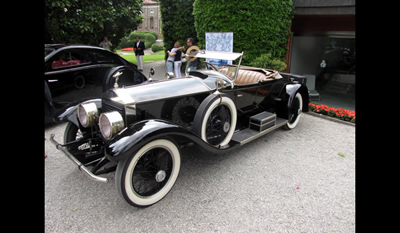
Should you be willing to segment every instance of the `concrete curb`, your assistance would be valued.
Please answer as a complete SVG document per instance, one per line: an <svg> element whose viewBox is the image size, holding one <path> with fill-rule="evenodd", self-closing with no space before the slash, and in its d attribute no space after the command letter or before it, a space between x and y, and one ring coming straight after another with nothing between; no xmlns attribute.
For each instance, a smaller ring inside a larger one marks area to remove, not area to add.
<svg viewBox="0 0 400 233"><path fill-rule="evenodd" d="M339 123L355 127L357 125L354 123L342 120L332 117L326 115L320 114L314 112L308 111L310 112L306 112L306 114L324 119L338 123Z"/></svg>

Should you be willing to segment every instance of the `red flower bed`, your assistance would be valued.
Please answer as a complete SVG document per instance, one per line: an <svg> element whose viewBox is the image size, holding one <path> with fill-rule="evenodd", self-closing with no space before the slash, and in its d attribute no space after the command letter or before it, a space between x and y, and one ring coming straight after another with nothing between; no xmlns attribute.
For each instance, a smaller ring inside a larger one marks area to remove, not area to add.
<svg viewBox="0 0 400 233"><path fill-rule="evenodd" d="M129 48L124 48L120 50L122 51L133 51L133 47L127 47Z"/></svg>
<svg viewBox="0 0 400 233"><path fill-rule="evenodd" d="M312 103L309 103L309 111L310 111L333 117L335 117L345 121L349 121L355 123L356 119L355 115L355 111L345 110L347 109L335 108L329 107L326 105L320 105Z"/></svg>

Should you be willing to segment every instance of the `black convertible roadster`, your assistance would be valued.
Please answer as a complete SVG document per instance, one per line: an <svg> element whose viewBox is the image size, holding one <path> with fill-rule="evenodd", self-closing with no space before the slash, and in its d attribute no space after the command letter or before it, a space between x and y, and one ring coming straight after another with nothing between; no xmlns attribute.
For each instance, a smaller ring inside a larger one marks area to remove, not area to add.
<svg viewBox="0 0 400 233"><path fill-rule="evenodd" d="M278 128L293 129L299 122L302 112L308 112L309 93L303 79L299 81L295 75L288 74L282 75L277 71L240 65L244 53L232 53L201 51L194 57L239 61L237 65L227 65L217 68L208 62L203 62L206 68L187 72L183 78L174 78L172 73L168 74L168 79L159 81L150 80L138 85L119 87L118 80L122 72L117 70L110 74L115 80L115 88L103 93L102 98L86 101L61 114L57 119L68 122L64 136L64 144L58 144L52 135L51 142L78 166L82 171L93 179L102 182L107 182L107 178L99 175L115 171L115 183L120 194L129 204L139 207L145 207L155 204L167 195L177 180L181 164L180 150L182 146L195 143L210 153L225 153L260 137Z"/></svg>

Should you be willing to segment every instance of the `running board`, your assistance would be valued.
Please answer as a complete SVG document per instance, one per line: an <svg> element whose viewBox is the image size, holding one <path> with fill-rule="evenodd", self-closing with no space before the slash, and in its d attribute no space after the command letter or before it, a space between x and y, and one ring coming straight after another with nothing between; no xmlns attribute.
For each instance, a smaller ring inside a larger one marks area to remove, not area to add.
<svg viewBox="0 0 400 233"><path fill-rule="evenodd" d="M235 132L232 138L232 140L243 145L252 141L276 129L281 127L286 124L288 120L282 118L276 117L276 121L275 125L260 132L249 128L247 128L243 130Z"/></svg>

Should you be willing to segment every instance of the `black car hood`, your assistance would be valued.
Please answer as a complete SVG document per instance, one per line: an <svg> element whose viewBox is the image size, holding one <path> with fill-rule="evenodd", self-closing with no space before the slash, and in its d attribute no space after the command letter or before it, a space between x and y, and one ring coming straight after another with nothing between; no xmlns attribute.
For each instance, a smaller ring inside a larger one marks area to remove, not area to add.
<svg viewBox="0 0 400 233"><path fill-rule="evenodd" d="M204 93L212 91L200 78L194 77L190 77L186 78L182 78L166 80L158 81L146 82L138 85L116 89L109 90L104 94L113 100L123 104L142 103L164 99L167 99L179 96L194 95L192 94Z"/></svg>

